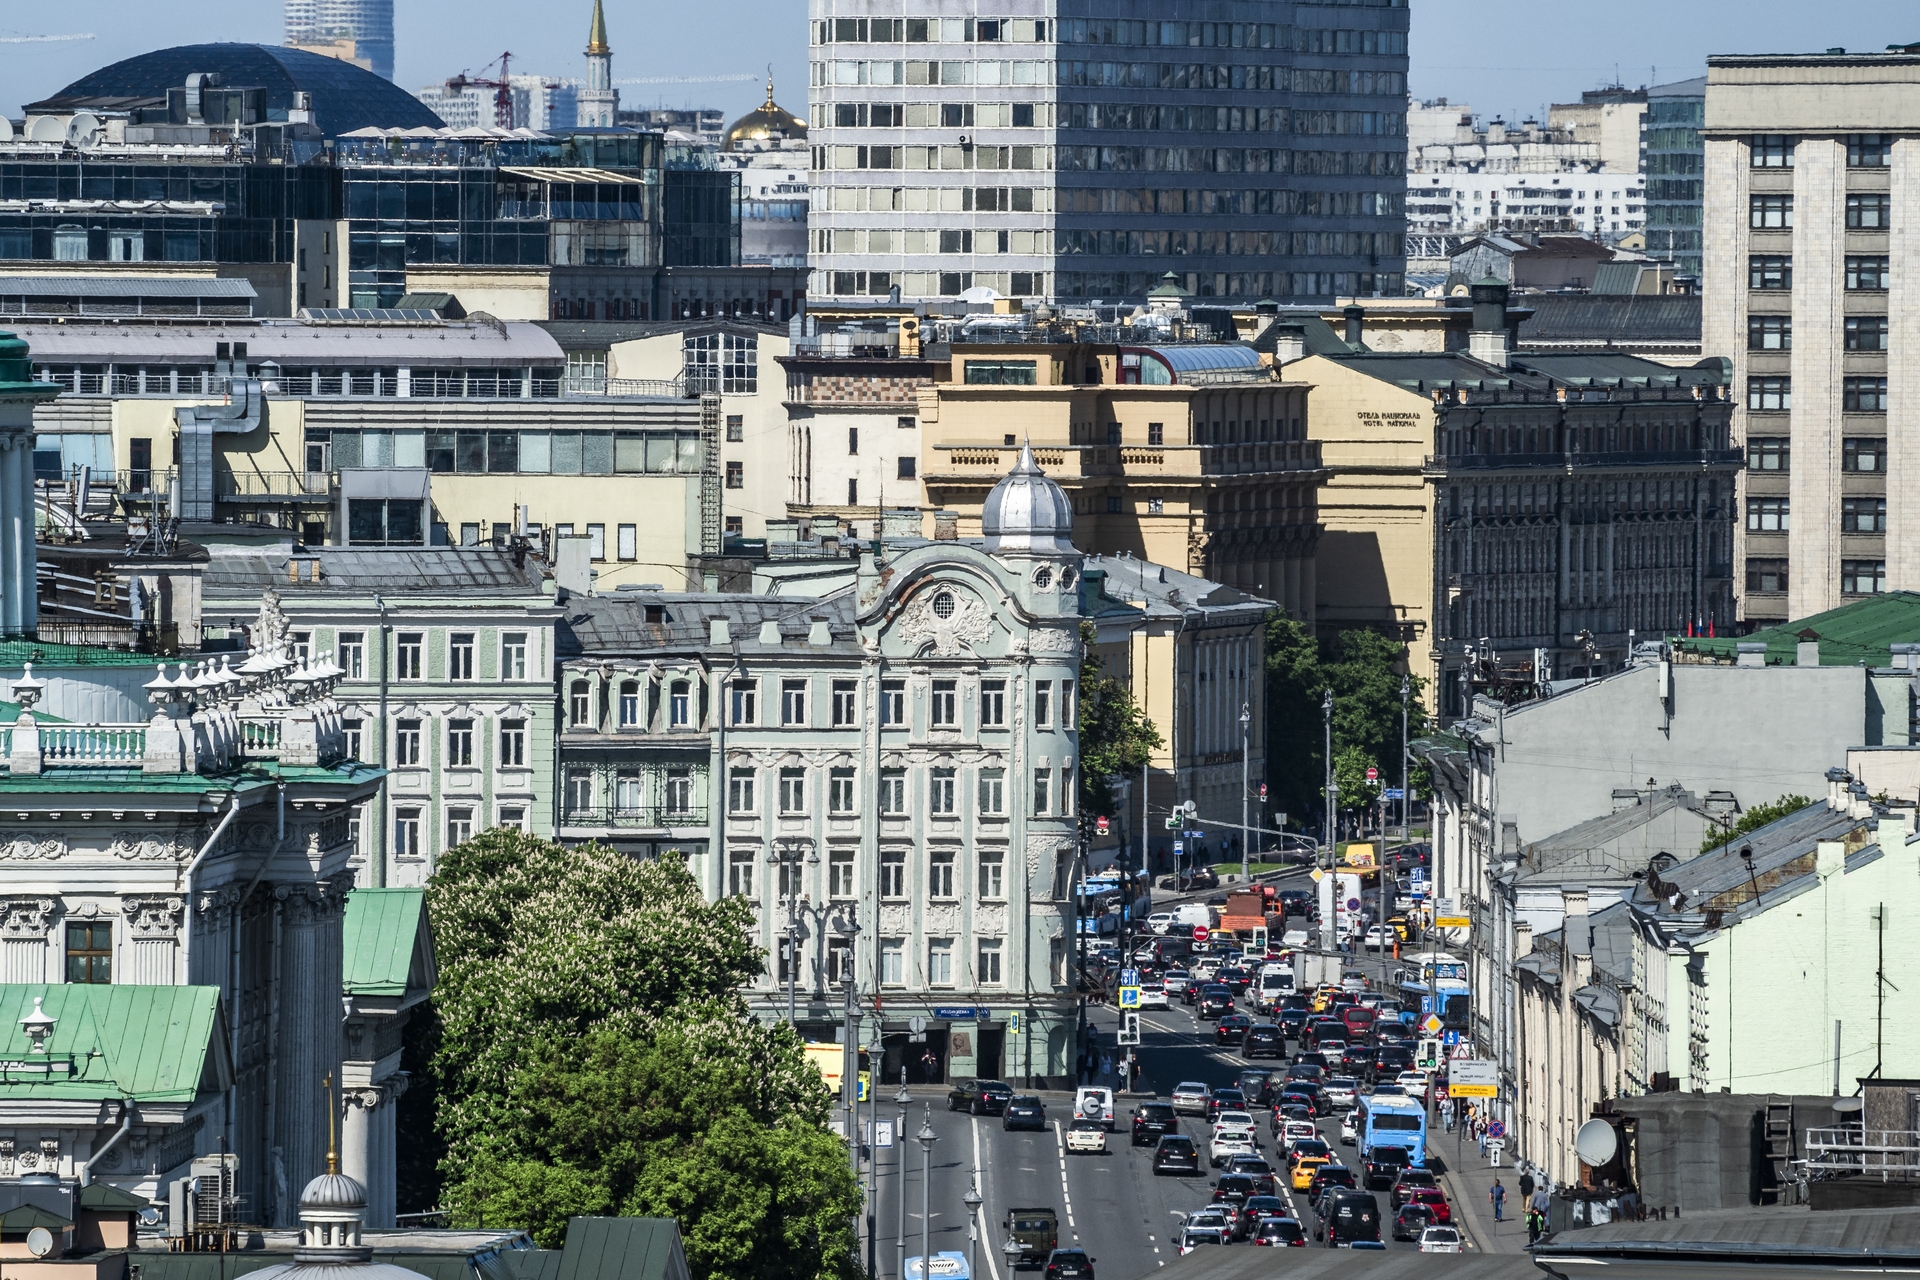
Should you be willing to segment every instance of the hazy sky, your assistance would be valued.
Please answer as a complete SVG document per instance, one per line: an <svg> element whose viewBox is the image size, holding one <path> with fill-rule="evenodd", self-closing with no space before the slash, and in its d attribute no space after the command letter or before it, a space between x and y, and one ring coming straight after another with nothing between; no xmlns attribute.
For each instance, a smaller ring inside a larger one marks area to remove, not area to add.
<svg viewBox="0 0 1920 1280"><path fill-rule="evenodd" d="M1789 0L1614 0L1606 5L1479 0L1413 0L1412 91L1419 97L1467 102L1483 114L1520 118L1617 78L1630 86L1696 77L1710 53L1803 52L1837 46L1876 51L1895 41L1920 41L1920 12L1911 0L1849 0L1817 13ZM277 42L282 32L280 0L94 0L83 6L7 6L0 37L93 31L91 41L0 45L0 110L17 115L19 104L48 95L94 68L167 44L223 40ZM784 106L803 109L806 55L805 0L606 0L616 77L762 75L771 62ZM516 71L579 76L592 0L397 0L397 82L413 90L464 69L477 70L510 48ZM757 105L760 90L754 81L622 86L623 101L648 105L715 105L734 115Z"/></svg>

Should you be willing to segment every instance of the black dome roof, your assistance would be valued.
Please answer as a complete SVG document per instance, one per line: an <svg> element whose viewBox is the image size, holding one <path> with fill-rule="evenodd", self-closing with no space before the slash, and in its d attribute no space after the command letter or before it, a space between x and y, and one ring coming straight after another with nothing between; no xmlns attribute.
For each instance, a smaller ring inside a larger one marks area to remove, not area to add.
<svg viewBox="0 0 1920 1280"><path fill-rule="evenodd" d="M173 47L134 56L91 73L63 88L51 99L164 97L169 89L184 85L190 73L218 73L224 88L265 87L270 118L283 121L297 90L310 93L316 122L325 135L331 138L369 125L382 128L444 127L444 122L419 100L392 83L354 64L290 47L235 43L209 43Z"/></svg>

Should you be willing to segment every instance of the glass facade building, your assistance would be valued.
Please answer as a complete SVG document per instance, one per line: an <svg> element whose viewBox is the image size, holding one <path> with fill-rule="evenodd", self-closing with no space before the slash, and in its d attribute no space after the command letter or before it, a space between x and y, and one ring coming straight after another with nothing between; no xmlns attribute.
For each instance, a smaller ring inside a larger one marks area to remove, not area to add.
<svg viewBox="0 0 1920 1280"><path fill-rule="evenodd" d="M1676 264L1677 274L1699 279L1702 268L1702 226L1704 143L1702 135L1707 80L1702 78L1651 88L1642 127L1643 168L1646 179L1646 237L1649 256Z"/></svg>
<svg viewBox="0 0 1920 1280"><path fill-rule="evenodd" d="M1296 0L1215 0L1202 15L1177 0L968 0L931 15L913 0L811 0L813 184L810 293L816 296L932 298L984 286L1005 295L1115 300L1144 298L1170 270L1194 296L1327 298L1404 292L1407 11L1404 0L1305 4Z"/></svg>

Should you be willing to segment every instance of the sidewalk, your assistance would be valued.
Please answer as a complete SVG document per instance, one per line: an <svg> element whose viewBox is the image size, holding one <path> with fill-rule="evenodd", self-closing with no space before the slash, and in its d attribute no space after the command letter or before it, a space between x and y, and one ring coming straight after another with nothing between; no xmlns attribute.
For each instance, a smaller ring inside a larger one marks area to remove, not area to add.
<svg viewBox="0 0 1920 1280"><path fill-rule="evenodd" d="M1527 1236L1522 1199L1518 1184L1521 1171L1505 1163L1496 1170L1479 1153L1477 1145L1458 1126L1452 1134L1442 1130L1432 1136L1429 1151L1447 1170L1438 1179L1453 1208L1456 1223L1479 1253L1519 1255L1526 1252ZM1505 1188L1504 1219L1496 1224L1489 1193L1496 1176Z"/></svg>

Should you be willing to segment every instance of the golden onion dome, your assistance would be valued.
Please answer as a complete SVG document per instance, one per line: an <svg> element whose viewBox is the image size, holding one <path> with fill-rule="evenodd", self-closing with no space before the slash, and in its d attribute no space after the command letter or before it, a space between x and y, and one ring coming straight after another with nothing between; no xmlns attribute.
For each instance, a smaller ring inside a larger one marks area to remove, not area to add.
<svg viewBox="0 0 1920 1280"><path fill-rule="evenodd" d="M774 84L770 75L767 85L767 96L763 106L734 122L728 130L723 150L732 151L753 143L770 144L792 140L804 141L807 135L807 121L780 107L773 99Z"/></svg>

